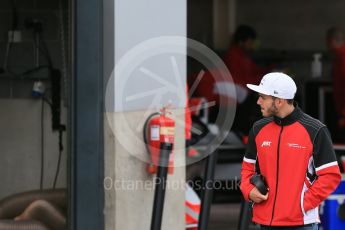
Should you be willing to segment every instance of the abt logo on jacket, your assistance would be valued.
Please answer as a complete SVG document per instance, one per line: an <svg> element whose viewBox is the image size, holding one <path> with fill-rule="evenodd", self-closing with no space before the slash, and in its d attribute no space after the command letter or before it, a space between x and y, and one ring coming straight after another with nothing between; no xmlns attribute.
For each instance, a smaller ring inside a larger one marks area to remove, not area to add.
<svg viewBox="0 0 345 230"><path fill-rule="evenodd" d="M263 141L261 145L261 147L270 147L272 142L270 141Z"/></svg>

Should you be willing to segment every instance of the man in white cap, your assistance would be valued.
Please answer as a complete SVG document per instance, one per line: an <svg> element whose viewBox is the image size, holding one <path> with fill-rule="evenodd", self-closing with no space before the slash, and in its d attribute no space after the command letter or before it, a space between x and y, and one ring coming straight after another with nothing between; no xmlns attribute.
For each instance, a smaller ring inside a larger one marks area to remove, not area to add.
<svg viewBox="0 0 345 230"><path fill-rule="evenodd" d="M241 175L241 190L245 199L253 202L253 222L260 224L262 229L277 229L284 227L290 229L318 229L319 218L318 207L322 201L335 190L341 180L341 176L327 127L319 121L304 113L299 107L294 105L294 99L297 89L296 85L292 78L283 73L274 72L265 75L259 85L246 84L248 88L258 93L259 97L257 103L260 107L264 118L256 122L250 130L247 149L243 161ZM261 183L257 183L257 175L261 175Z"/></svg>

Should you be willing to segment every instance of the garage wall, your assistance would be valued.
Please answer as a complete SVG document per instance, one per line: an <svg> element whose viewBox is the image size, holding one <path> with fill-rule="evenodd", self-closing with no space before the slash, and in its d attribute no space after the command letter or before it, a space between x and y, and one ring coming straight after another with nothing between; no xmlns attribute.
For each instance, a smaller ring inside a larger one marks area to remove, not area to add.
<svg viewBox="0 0 345 230"><path fill-rule="evenodd" d="M41 164L41 115L42 107L41 100L19 99L0 99L0 142L1 150L0 173L0 199L12 194L24 191L38 189L40 188ZM43 144L44 148L44 188L52 188L59 154L58 149L58 133L51 130L51 112L46 103L44 106L44 116L43 120L44 128L44 140ZM66 148L67 150L66 141L63 142L64 150L62 154L61 169L57 183L57 187L66 187L66 175L67 169ZM66 122L64 118L66 117L66 109L62 114L62 123ZM64 132L64 141L66 136Z"/></svg>
<svg viewBox="0 0 345 230"><path fill-rule="evenodd" d="M32 98L31 93L34 80L21 80L6 72L0 71L0 141L1 151L0 172L0 199L8 195L30 189L38 189L40 184L41 134L41 100ZM0 4L0 69L2 69L6 53L8 37L8 31L12 30L13 20L13 9L12 2L16 2L17 28L22 33L21 42L12 44L12 48L9 54L8 63L9 72L19 74L36 67L34 55L34 38L32 30L27 28L26 24L28 19L40 19L43 23L43 29L42 36L51 55L53 66L61 70L63 66L60 31L60 16L63 15L65 29L67 29L67 0L53 0L49 1L41 0L2 0ZM44 188L52 187L58 156L58 133L51 130L51 112L47 103L44 104L44 128L45 169ZM62 161L58 187L66 187L66 174L67 170L66 161L66 151L64 151ZM62 103L62 122L66 125L66 99ZM40 65L47 65L47 60L44 52L40 52ZM68 84L65 78L62 82L63 95L67 95L66 90ZM67 150L66 141L66 133L64 133L64 146ZM33 75L33 77L46 77L46 75ZM69 33L64 33L66 39ZM45 81L49 89L49 82Z"/></svg>

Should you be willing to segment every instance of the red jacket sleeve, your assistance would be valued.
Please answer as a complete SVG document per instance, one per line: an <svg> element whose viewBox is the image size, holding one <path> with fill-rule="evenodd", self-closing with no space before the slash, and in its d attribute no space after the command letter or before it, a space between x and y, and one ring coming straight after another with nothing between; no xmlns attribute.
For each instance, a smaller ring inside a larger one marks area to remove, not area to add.
<svg viewBox="0 0 345 230"><path fill-rule="evenodd" d="M192 121L191 112L189 106L189 92L188 87L187 85L186 99L185 116L185 138L186 140L190 140L191 138L191 133Z"/></svg>
<svg viewBox="0 0 345 230"><path fill-rule="evenodd" d="M337 187L341 180L341 176L339 168L334 151L332 146L332 142L328 131L326 127L322 127L318 133L315 139L314 148L314 162L317 178L308 190L304 193L304 200L303 207L305 212L316 207L332 193Z"/></svg>
<svg viewBox="0 0 345 230"><path fill-rule="evenodd" d="M339 168L336 164L332 166L318 171L317 170L318 178L315 182L308 190L305 194L304 199L304 210L305 212L314 208L320 205L320 203L324 200L335 190L339 183L341 179Z"/></svg>
<svg viewBox="0 0 345 230"><path fill-rule="evenodd" d="M250 183L250 177L255 173L256 153L256 146L255 139L253 131L253 129L251 129L248 139L248 143L245 155L243 159L241 174L241 183L240 188L245 199L245 200L249 201L249 195L250 191L255 187Z"/></svg>

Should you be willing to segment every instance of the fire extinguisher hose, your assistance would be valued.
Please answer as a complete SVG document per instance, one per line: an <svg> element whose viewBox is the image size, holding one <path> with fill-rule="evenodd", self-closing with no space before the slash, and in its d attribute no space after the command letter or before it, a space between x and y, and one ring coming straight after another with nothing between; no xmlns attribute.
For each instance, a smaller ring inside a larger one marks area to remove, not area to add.
<svg viewBox="0 0 345 230"><path fill-rule="evenodd" d="M144 124L143 131L143 138L147 152L147 153L150 153L148 146L148 139L147 135L148 133L148 129L147 131L149 121L155 116L160 115L160 113L158 112L154 112L156 113L152 113L146 120ZM149 154L151 163L153 163L153 160L150 154Z"/></svg>

